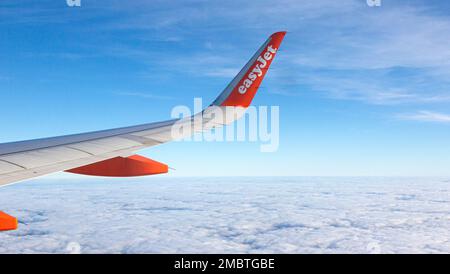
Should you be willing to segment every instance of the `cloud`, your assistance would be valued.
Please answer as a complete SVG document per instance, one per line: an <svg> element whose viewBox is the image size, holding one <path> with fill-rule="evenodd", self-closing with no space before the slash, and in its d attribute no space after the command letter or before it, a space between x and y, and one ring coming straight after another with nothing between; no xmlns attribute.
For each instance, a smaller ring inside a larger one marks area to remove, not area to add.
<svg viewBox="0 0 450 274"><path fill-rule="evenodd" d="M450 115L448 114L439 113L430 111L420 111L414 114L402 114L398 115L399 119L415 121L429 122L450 123Z"/></svg>
<svg viewBox="0 0 450 274"><path fill-rule="evenodd" d="M169 56L167 64L178 63L174 68L183 68L184 72L211 77L232 77L239 66L241 60L245 60L248 56L240 54L242 48L252 45L257 33L263 37L274 30L287 29L288 33L277 63L277 74L272 70L270 75L279 90L289 90L289 92L277 92L291 95L302 91L305 86L331 98L345 100L357 100L373 104L391 104L414 103L430 104L442 102L441 98L450 98L449 86L450 50L446 45L446 38L450 33L450 18L436 14L436 7L421 1L414 5L391 4L374 9L358 1L316 1L312 2L284 1L269 5L241 5L236 9L236 2L230 1L224 5L206 4L201 8L187 5L196 12L181 14L179 18L165 25L163 29L176 30L177 35L183 36L190 35L184 29L198 33L201 43L207 45L208 53L196 53ZM240 43L232 43L217 33L231 33L237 37L244 37ZM215 41L215 45L227 42L232 45L229 49L212 47L210 41ZM201 33L208 37L206 41L202 41ZM165 10L160 16L164 18L169 11ZM202 28L204 24L208 24L208 31ZM176 28L183 24L183 29Z"/></svg>
<svg viewBox="0 0 450 274"><path fill-rule="evenodd" d="M271 77L268 81L274 94L290 96L301 95L305 90L314 92L323 97L342 100L351 100L380 105L413 104L425 104L444 103L449 101L450 95L446 85L437 84L439 81L422 69L399 68L383 69L316 69L303 67L297 71L293 69L287 71L283 68L279 68L275 71L271 71Z"/></svg>
<svg viewBox="0 0 450 274"><path fill-rule="evenodd" d="M239 71L239 69L235 68L216 68L218 69L214 69L205 72L205 75L209 76L218 77L222 77L231 79L235 76L236 76Z"/></svg>
<svg viewBox="0 0 450 274"><path fill-rule="evenodd" d="M161 95L153 94L149 93L137 92L117 92L116 95L122 96L139 97L139 98L152 99L170 100L174 99L174 97Z"/></svg>
<svg viewBox="0 0 450 274"><path fill-rule="evenodd" d="M315 19L308 21L301 33L288 34L287 39L293 46L286 45L286 50L281 57L283 65L276 76L280 82L292 88L292 78L299 87L306 86L337 99L361 100L368 103L380 104L403 103L435 103L440 101L436 98L448 98L450 94L449 86L450 50L445 44L443 34L450 35L450 18L434 14L432 6L425 7L419 3L415 6L395 5L383 6L377 9L360 6L346 12L352 12L351 16L343 17L344 13L331 14L322 24Z"/></svg>
<svg viewBox="0 0 450 274"><path fill-rule="evenodd" d="M107 5L96 1L83 6L78 11L68 7L60 8L53 4L17 5L12 0L2 12L6 23L13 24L59 22L72 31L88 30L102 37L113 34L114 40L110 43L99 42L95 44L97 54L124 58L146 64L144 70L162 71L166 74L186 74L203 77L221 78L233 76L267 35L274 31L289 30L277 60L277 65L268 76L273 80L268 83L276 88L278 95L294 95L301 92L317 92L326 97L342 100L355 100L372 104L431 104L448 102L450 95L450 49L447 45L447 38L450 34L450 19L439 11L440 5L427 1L416 1L414 5L402 3L387 3L378 8L371 8L363 1L352 0L342 1L323 0L319 1L260 1L258 6L251 2L233 1L221 2L199 1L138 1L129 2L109 1ZM102 20L92 28L93 18ZM17 16L22 11L29 16ZM175 42L177 50L172 49ZM74 19L77 23L74 29Z"/></svg>
<svg viewBox="0 0 450 274"><path fill-rule="evenodd" d="M18 231L0 233L0 253L68 253L68 245L79 244L81 253L368 253L372 252L391 253L449 253L450 225L448 221L449 197L441 194L448 191L448 180L436 178L335 178L331 177L205 178L172 178L156 177L133 179L107 179L91 178L80 180L72 178L39 179L3 188L0 192L3 210L19 218L20 224Z"/></svg>

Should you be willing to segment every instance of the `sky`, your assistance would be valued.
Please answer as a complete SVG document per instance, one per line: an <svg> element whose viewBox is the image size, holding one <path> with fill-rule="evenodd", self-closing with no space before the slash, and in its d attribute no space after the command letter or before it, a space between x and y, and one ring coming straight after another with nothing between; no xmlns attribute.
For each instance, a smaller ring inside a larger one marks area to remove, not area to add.
<svg viewBox="0 0 450 274"><path fill-rule="evenodd" d="M369 7L364 0L334 1L330 0L312 1L285 0L275 1L105 1L81 0L81 7L69 7L64 0L40 1L6 1L0 2L0 143L112 128L168 119L172 108L178 105L193 106L193 97L201 97L206 104L214 99L271 33L282 30L289 31L254 101L253 105L280 106L280 142L278 151L270 153L261 152L259 142L174 142L144 150L141 154L173 166L172 176L278 176L282 175L361 176L369 175L392 176L448 176L450 163L450 48L447 41L450 36L450 4L443 1L396 1L382 0L380 7Z"/></svg>

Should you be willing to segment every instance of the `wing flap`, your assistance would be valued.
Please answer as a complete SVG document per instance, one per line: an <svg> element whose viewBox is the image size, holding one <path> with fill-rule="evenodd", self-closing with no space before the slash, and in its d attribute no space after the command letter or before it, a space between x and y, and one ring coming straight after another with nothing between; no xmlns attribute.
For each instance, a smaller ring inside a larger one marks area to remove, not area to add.
<svg viewBox="0 0 450 274"><path fill-rule="evenodd" d="M142 145L139 141L133 140L121 137L112 137L108 138L83 142L71 144L67 146L82 151L83 151L92 155L99 155L110 152L112 147L116 150L124 149L138 146Z"/></svg>
<svg viewBox="0 0 450 274"><path fill-rule="evenodd" d="M19 171L26 169L23 167L21 167L15 164L7 162L4 160L0 160L0 174L2 174Z"/></svg>
<svg viewBox="0 0 450 274"><path fill-rule="evenodd" d="M55 147L51 148L43 149L16 154L1 156L0 160L6 161L13 164L29 169L47 165L63 160L67 161L91 156L87 153L76 150L64 147Z"/></svg>
<svg viewBox="0 0 450 274"><path fill-rule="evenodd" d="M58 162L34 168L26 169L0 174L0 186L8 185L14 183L24 180L41 176L56 172L67 170L86 165L91 164L112 158L120 156L128 156L134 154L135 150L126 149L110 152L105 154L92 156L76 159L66 161L58 160Z"/></svg>

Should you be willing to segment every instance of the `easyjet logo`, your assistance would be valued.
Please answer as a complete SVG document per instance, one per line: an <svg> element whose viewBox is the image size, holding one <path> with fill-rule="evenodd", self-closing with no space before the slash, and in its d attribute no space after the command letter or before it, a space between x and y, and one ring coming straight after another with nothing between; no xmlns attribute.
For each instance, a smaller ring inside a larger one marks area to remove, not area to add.
<svg viewBox="0 0 450 274"><path fill-rule="evenodd" d="M273 48L271 44L267 48L265 53L260 55L256 60L257 64L256 65L251 72L247 75L247 79L243 81L242 85L239 86L238 91L241 94L245 94L246 92L252 85L255 80L263 75L263 73L262 69L266 67L268 62L268 61L272 59L277 50L277 48Z"/></svg>

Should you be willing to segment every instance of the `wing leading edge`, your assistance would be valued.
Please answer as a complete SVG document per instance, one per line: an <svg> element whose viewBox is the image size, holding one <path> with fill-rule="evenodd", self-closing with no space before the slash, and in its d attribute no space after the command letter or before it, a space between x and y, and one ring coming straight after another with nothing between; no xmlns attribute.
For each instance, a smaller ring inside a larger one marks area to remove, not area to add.
<svg viewBox="0 0 450 274"><path fill-rule="evenodd" d="M184 136L174 136L173 131L174 125L187 124L192 128L190 134L231 123L240 118L250 104L276 53L286 32L278 32L271 35L212 104L201 112L190 117L115 129L41 139L0 144L0 186L9 184L59 171L71 171L89 170L96 175L92 169L96 163L102 164L102 168L109 167L114 168L120 162L119 166L126 166L136 161L135 152L141 149L161 144ZM228 114L230 108L234 114L231 119L212 116L207 119L196 119L197 116L213 112L215 108L224 108ZM108 162L105 166L104 162L110 159L116 159L114 164ZM122 160L117 160L118 157L124 159L131 159L130 161ZM150 162L139 158L140 162ZM104 171L108 174L116 174L113 172Z"/></svg>

